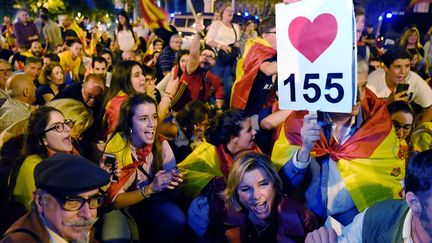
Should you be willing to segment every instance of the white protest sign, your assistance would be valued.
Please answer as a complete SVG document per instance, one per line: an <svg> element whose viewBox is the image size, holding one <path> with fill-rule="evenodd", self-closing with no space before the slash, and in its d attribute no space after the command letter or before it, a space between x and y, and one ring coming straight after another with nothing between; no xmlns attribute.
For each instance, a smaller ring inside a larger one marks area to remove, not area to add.
<svg viewBox="0 0 432 243"><path fill-rule="evenodd" d="M352 0L303 0L298 2L287 4L281 3L276 5L276 30L278 61L277 59L278 77L279 101L282 109L336 112L350 112L355 101L357 89L356 81L356 65L354 37L355 38Z"/></svg>

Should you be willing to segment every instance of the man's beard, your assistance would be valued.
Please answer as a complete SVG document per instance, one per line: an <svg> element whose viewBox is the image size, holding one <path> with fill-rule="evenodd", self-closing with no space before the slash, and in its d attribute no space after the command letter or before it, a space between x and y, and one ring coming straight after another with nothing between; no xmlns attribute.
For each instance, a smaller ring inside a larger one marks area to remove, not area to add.
<svg viewBox="0 0 432 243"><path fill-rule="evenodd" d="M208 62L204 61L200 63L201 70L202 69L206 71L210 70L211 66L212 65Z"/></svg>
<svg viewBox="0 0 432 243"><path fill-rule="evenodd" d="M33 55L37 57L41 57L42 53L40 52L34 52Z"/></svg>

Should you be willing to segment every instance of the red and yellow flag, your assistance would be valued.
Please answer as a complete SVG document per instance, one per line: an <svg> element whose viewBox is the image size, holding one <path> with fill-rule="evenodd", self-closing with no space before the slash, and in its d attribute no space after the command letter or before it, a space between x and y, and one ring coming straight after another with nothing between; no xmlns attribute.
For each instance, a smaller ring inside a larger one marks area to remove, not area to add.
<svg viewBox="0 0 432 243"><path fill-rule="evenodd" d="M246 43L245 50L243 56L239 59L237 63L236 74L236 79L233 85L231 95L231 108L236 108L244 110L246 106L249 96L249 94L256 76L257 75L261 64L266 60L276 55L276 50L274 50L266 40L261 38L254 38L256 39L250 40Z"/></svg>
<svg viewBox="0 0 432 243"><path fill-rule="evenodd" d="M357 208L361 212L366 208L376 203L384 200L401 198L400 193L402 189L400 182L403 178L405 173L405 162L398 157L399 146L398 139L392 126L390 116L387 111L384 102L380 100L368 89L366 92L366 98L362 103L362 109L364 121L359 129L342 145L338 144L334 139L326 140L325 136L321 133L321 140L316 143L312 153L312 157L319 157L327 154L335 161L346 187L352 198ZM303 116L307 113L300 111L294 111L287 119L274 146L271 157L275 167L279 170L288 162L302 144L302 139L300 134L300 130L303 124Z"/></svg>
<svg viewBox="0 0 432 243"><path fill-rule="evenodd" d="M163 27L164 28L168 30L169 30L169 18L168 14L164 9L159 7L156 3L155 0L140 0L138 1L141 14L149 28L155 29Z"/></svg>

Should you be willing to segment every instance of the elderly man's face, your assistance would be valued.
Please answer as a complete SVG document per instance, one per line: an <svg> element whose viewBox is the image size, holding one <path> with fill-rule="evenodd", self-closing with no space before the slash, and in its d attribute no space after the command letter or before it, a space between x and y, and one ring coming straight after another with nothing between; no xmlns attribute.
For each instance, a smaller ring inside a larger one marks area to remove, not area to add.
<svg viewBox="0 0 432 243"><path fill-rule="evenodd" d="M103 81L99 80L91 79L90 80L83 84L81 92L82 92L82 96L84 101L88 107L92 107L96 104L100 102L103 96L104 88L104 86Z"/></svg>
<svg viewBox="0 0 432 243"><path fill-rule="evenodd" d="M63 202L52 195L47 193L41 198L35 197L38 212L45 220L46 226L66 240L71 241L79 240L79 241L88 239L90 230L97 219L97 209L95 208L91 209L88 202L85 202L80 209L73 211L67 211L63 209ZM77 195L85 199L98 195L98 189Z"/></svg>
<svg viewBox="0 0 432 243"><path fill-rule="evenodd" d="M18 14L18 18L20 22L26 23L28 21L28 17L29 17L27 12L25 11L20 11Z"/></svg>
<svg viewBox="0 0 432 243"><path fill-rule="evenodd" d="M181 48L183 42L182 41L181 37L177 36L175 37L174 37L170 40L170 44L169 44L171 49L175 51L179 51Z"/></svg>

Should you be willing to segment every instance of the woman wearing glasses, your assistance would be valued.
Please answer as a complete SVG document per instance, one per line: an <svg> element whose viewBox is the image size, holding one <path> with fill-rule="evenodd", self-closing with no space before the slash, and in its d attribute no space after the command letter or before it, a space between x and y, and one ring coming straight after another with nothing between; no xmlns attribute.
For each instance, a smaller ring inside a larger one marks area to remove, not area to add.
<svg viewBox="0 0 432 243"><path fill-rule="evenodd" d="M157 131L158 127L158 117L156 101L147 95L139 94L129 98L122 106L120 116L119 124L114 135L108 142L104 152L114 154L117 160L120 171L118 183L111 183L108 193L107 201L116 209L106 214L102 221L102 241L117 240L131 241L137 238L131 232L126 215L131 215L136 222L140 233L141 240L145 242L173 242L182 233L185 222L185 216L179 207L168 199L162 192L175 189L182 181L182 176L176 169L176 161L173 153L167 141L160 138Z"/></svg>
<svg viewBox="0 0 432 243"><path fill-rule="evenodd" d="M86 144L83 140L83 133L89 129L92 125L94 120L92 113L84 104L79 101L72 99L58 99L50 102L49 105L59 110L64 116L67 120L71 120L73 125L70 130L70 134L73 144L74 148L81 154L83 154L85 148L81 147L80 144Z"/></svg>
<svg viewBox="0 0 432 243"><path fill-rule="evenodd" d="M52 107L42 106L32 112L30 116L22 155L14 164L11 172L9 186L12 196L13 201L20 203L27 207L30 205L35 187L33 174L35 166L43 159L51 156L57 152L72 153L77 153L73 148L71 135L70 133L73 122L64 118L63 114L58 110Z"/></svg>
<svg viewBox="0 0 432 243"><path fill-rule="evenodd" d="M396 134L399 140L400 145L399 156L401 159L405 159L408 157L409 147L406 139L410 133L413 127L414 123L415 114L411 106L408 102L402 101L396 101L389 104L387 108L391 116L392 122L396 132Z"/></svg>

